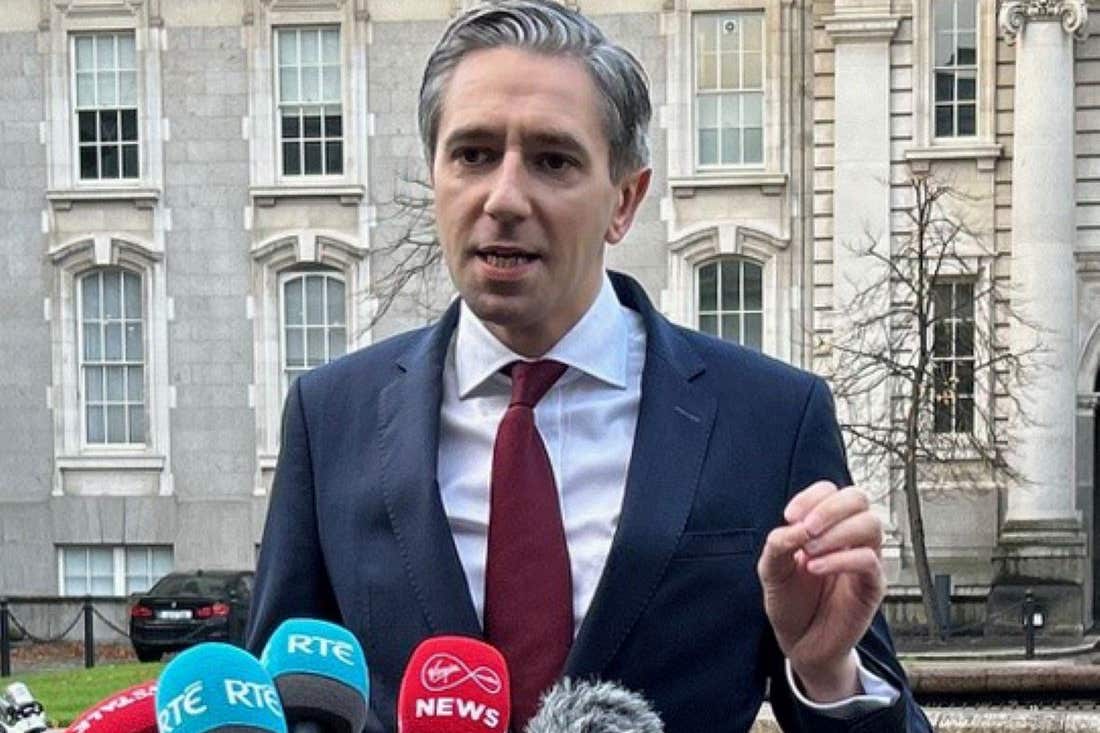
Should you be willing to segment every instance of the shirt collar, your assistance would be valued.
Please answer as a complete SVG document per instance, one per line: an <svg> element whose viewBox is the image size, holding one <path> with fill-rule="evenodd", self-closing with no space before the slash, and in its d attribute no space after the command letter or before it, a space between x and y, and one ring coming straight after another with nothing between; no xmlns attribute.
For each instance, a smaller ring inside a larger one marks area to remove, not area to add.
<svg viewBox="0 0 1100 733"><path fill-rule="evenodd" d="M624 310L605 271L600 290L594 302L580 319L542 358L556 360L617 388L625 389L627 381L628 326ZM464 399L501 369L515 360L529 360L517 354L501 343L462 300L455 340L455 363L459 397Z"/></svg>

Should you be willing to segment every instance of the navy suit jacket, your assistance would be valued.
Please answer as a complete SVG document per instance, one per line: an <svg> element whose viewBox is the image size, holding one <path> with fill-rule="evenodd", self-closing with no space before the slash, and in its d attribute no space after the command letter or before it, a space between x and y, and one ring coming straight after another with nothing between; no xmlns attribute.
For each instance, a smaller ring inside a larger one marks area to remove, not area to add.
<svg viewBox="0 0 1100 733"><path fill-rule="evenodd" d="M770 682L770 699L784 730L810 733L930 731L930 726L912 698L881 615L857 647L864 665L903 692L895 705L843 722L813 713L792 699L780 654L764 612L755 564L767 533L782 522L782 511L793 494L819 479L851 483L829 391L819 378L743 348L674 326L654 310L639 285L623 275L611 275L619 300L642 315L647 334L641 403L620 521L598 588L567 661L565 675L616 680L650 698L670 733L735 733L749 730ZM394 731L397 687L412 649L427 636L442 634L482 635L441 501L435 476L443 362L458 317L455 303L437 325L391 338L306 374L293 385L285 407L280 452L263 539L248 638L249 648L258 652L279 622L291 617L321 617L347 626L362 642L370 668L372 715L369 732Z"/></svg>

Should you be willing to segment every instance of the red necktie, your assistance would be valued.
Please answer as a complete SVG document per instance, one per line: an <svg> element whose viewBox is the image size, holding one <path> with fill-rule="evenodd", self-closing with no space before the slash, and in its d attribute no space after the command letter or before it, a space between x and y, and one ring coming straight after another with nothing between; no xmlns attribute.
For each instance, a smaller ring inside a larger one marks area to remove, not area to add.
<svg viewBox="0 0 1100 733"><path fill-rule="evenodd" d="M558 362L546 360L531 363L518 361L511 366L512 398L498 429L493 452L484 616L486 638L500 650L507 661L511 680L513 729L521 730L536 711L540 694L560 676L573 639L572 584L568 552L551 464L534 420L534 407L568 367Z"/></svg>

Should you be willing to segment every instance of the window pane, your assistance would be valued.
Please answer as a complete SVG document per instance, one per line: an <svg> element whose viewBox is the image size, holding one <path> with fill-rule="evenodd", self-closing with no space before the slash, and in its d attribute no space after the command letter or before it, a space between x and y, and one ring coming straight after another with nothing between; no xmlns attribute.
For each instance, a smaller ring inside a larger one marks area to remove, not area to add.
<svg viewBox="0 0 1100 733"><path fill-rule="evenodd" d="M956 376L955 391L957 395L973 395L974 391L974 365L972 361L968 360L955 361L956 367Z"/></svg>
<svg viewBox="0 0 1100 733"><path fill-rule="evenodd" d="M101 334L99 322L85 322L83 328L84 350L84 358L88 361L99 361L102 357L102 351Z"/></svg>
<svg viewBox="0 0 1100 733"><path fill-rule="evenodd" d="M135 178L139 176L138 155L138 149L137 145L132 144L122 145L122 176L128 178Z"/></svg>
<svg viewBox="0 0 1100 733"><path fill-rule="evenodd" d="M125 317L133 319L140 319L142 316L141 299L141 282L139 277L133 273L129 272L125 272L123 276L123 285L125 293Z"/></svg>
<svg viewBox="0 0 1100 733"><path fill-rule="evenodd" d="M325 143L325 170L326 174L338 174L342 173L342 143L338 141L334 142L329 142Z"/></svg>
<svg viewBox="0 0 1100 733"><path fill-rule="evenodd" d="M698 97L698 126L702 129L712 129L718 127L718 101L719 97L712 95L707 95Z"/></svg>
<svg viewBox="0 0 1100 733"><path fill-rule="evenodd" d="M322 147L320 142L308 142L304 144L304 171L306 175L320 174L323 172L321 159Z"/></svg>
<svg viewBox="0 0 1100 733"><path fill-rule="evenodd" d="M119 95L119 105L130 106L136 105L137 92L136 91L136 73L130 71L120 72L119 79L120 88Z"/></svg>
<svg viewBox="0 0 1100 733"><path fill-rule="evenodd" d="M933 317L937 319L942 319L952 317L953 313L952 299L953 291L953 286L950 284L941 284L933 285L932 298L933 296Z"/></svg>
<svg viewBox="0 0 1100 733"><path fill-rule="evenodd" d="M82 315L85 320L98 319L100 312L99 287L100 278L98 273L93 273L81 279L82 303Z"/></svg>
<svg viewBox="0 0 1100 733"><path fill-rule="evenodd" d="M95 36L96 48L97 66L99 70L110 69L116 68L115 45L115 38L113 34L101 34Z"/></svg>
<svg viewBox="0 0 1100 733"><path fill-rule="evenodd" d="M934 4L934 20L936 32L950 31L954 26L954 10L955 0L933 0Z"/></svg>
<svg viewBox="0 0 1100 733"><path fill-rule="evenodd" d="M762 299L762 267L751 263L744 263L743 267L744 271L744 308L747 310L762 310L763 306Z"/></svg>
<svg viewBox="0 0 1100 733"><path fill-rule="evenodd" d="M119 35L118 41L119 55L119 63L118 65L120 69L136 69L135 54L135 40L132 34Z"/></svg>
<svg viewBox="0 0 1100 733"><path fill-rule="evenodd" d="M342 115L338 114L326 114L324 121L324 133L327 138L342 137Z"/></svg>
<svg viewBox="0 0 1100 733"><path fill-rule="evenodd" d="M86 427L87 441L94 444L105 443L104 408L99 406L88 405L87 410L87 420Z"/></svg>
<svg viewBox="0 0 1100 733"><path fill-rule="evenodd" d="M297 67L284 67L279 69L279 89L280 101L285 102L295 102L300 101L298 85L298 71Z"/></svg>
<svg viewBox="0 0 1100 733"><path fill-rule="evenodd" d="M125 329L125 360L132 362L143 361L142 325L139 320L138 322L127 322Z"/></svg>
<svg viewBox="0 0 1100 733"><path fill-rule="evenodd" d="M335 328L330 330L329 335L329 358L334 359L346 353L346 331L342 328Z"/></svg>
<svg viewBox="0 0 1100 733"><path fill-rule="evenodd" d="M745 331L742 343L745 345L758 350L762 350L762 314L752 313L748 313L744 315L744 323Z"/></svg>
<svg viewBox="0 0 1100 733"><path fill-rule="evenodd" d="M325 278L321 276L307 276L306 281L306 324L311 325L324 325L324 290Z"/></svg>
<svg viewBox="0 0 1100 733"><path fill-rule="evenodd" d="M92 37L88 36L82 36L75 39L76 55L76 67L77 71L85 71L94 69L94 41Z"/></svg>
<svg viewBox="0 0 1100 733"><path fill-rule="evenodd" d="M98 163L97 148L94 146L81 146L80 151L80 174L81 178L88 179L98 178Z"/></svg>
<svg viewBox="0 0 1100 733"><path fill-rule="evenodd" d="M973 430L974 420L974 400L970 397L963 397L958 400L956 406L956 420L955 431L961 433L968 433Z"/></svg>
<svg viewBox="0 0 1100 733"><path fill-rule="evenodd" d="M972 319L974 314L974 287L972 283L960 283L955 286L955 310L959 318Z"/></svg>
<svg viewBox="0 0 1100 733"><path fill-rule="evenodd" d="M110 319L117 319L121 317L121 270L107 270L102 273L104 308L104 317Z"/></svg>
<svg viewBox="0 0 1100 733"><path fill-rule="evenodd" d="M762 127L763 123L763 95L759 93L753 93L741 95L743 122L746 127Z"/></svg>
<svg viewBox="0 0 1100 733"><path fill-rule="evenodd" d="M714 336L718 336L717 316L713 315L701 315L699 318L699 330L704 333Z"/></svg>
<svg viewBox="0 0 1100 733"><path fill-rule="evenodd" d="M721 76L719 82L719 86L724 89L737 89L741 87L740 73L741 73L739 56L735 50L730 53L723 53L721 56Z"/></svg>
<svg viewBox="0 0 1100 733"><path fill-rule="evenodd" d="M695 22L696 32L695 37L697 49L701 52L713 53L717 51L717 40L718 16L704 15L700 15L695 17Z"/></svg>
<svg viewBox="0 0 1100 733"><path fill-rule="evenodd" d="M726 340L737 343L741 342L740 323L740 314L726 314L721 317L722 329L721 337Z"/></svg>
<svg viewBox="0 0 1100 733"><path fill-rule="evenodd" d="M345 322L345 288L344 283L335 278L327 277L327 300L328 312L327 317L329 325L343 325Z"/></svg>
<svg viewBox="0 0 1100 733"><path fill-rule="evenodd" d="M329 102L341 102L341 87L340 66L322 66L323 86L323 100Z"/></svg>
<svg viewBox="0 0 1100 733"><path fill-rule="evenodd" d="M762 54L758 53L745 54L743 62L744 66L743 71L743 88L761 89L763 85L763 67Z"/></svg>
<svg viewBox="0 0 1100 733"><path fill-rule="evenodd" d="M144 401L144 393L143 368L139 366L132 366L127 368L127 398L129 402L140 403Z"/></svg>
<svg viewBox="0 0 1100 733"><path fill-rule="evenodd" d="M957 61L958 65L972 65L976 64L976 35L973 33L960 33L957 37L958 48Z"/></svg>
<svg viewBox="0 0 1100 733"><path fill-rule="evenodd" d="M107 443L123 443L128 442L128 438L125 427L126 419L126 408L121 405L108 405L106 409L107 411Z"/></svg>
<svg viewBox="0 0 1100 733"><path fill-rule="evenodd" d="M968 321L963 321L956 324L954 349L956 356L972 356L974 345L974 334L973 323Z"/></svg>
<svg viewBox="0 0 1100 733"><path fill-rule="evenodd" d="M951 136L954 134L953 113L953 106L949 104L947 105L936 105L935 120L936 136Z"/></svg>
<svg viewBox="0 0 1100 733"><path fill-rule="evenodd" d="M101 174L102 178L119 178L120 148L116 145L106 145L101 148L101 161L102 165Z"/></svg>
<svg viewBox="0 0 1100 733"><path fill-rule="evenodd" d="M121 360L123 351L122 324L119 322L111 322L106 324L105 329L105 359L108 361L117 361Z"/></svg>
<svg viewBox="0 0 1100 733"><path fill-rule="evenodd" d="M307 366L317 366L325 362L325 352L326 338L324 328L306 328L307 354Z"/></svg>
<svg viewBox="0 0 1100 733"><path fill-rule="evenodd" d="M763 132L762 128L748 128L744 130L744 144L743 151L745 163L761 163L763 160Z"/></svg>
<svg viewBox="0 0 1100 733"><path fill-rule="evenodd" d="M735 128L727 128L722 130L721 139L721 162L725 164L736 164L742 162L741 153L741 138L740 131Z"/></svg>
<svg viewBox="0 0 1100 733"><path fill-rule="evenodd" d="M108 111L99 111L100 141L117 141L119 138L118 113L113 110Z"/></svg>
<svg viewBox="0 0 1100 733"><path fill-rule="evenodd" d="M955 72L937 72L935 75L935 102L954 101L955 81Z"/></svg>
<svg viewBox="0 0 1100 733"><path fill-rule="evenodd" d="M702 129L699 133L699 163L702 165L709 165L718 163L718 130L712 130Z"/></svg>
<svg viewBox="0 0 1100 733"><path fill-rule="evenodd" d="M305 114L303 120L303 133L302 137L310 139L316 139L321 137L321 115L312 109L310 113Z"/></svg>
<svg viewBox="0 0 1100 733"><path fill-rule="evenodd" d="M340 64L339 30L333 29L325 29L322 33L322 37L323 55L322 59L325 64Z"/></svg>
<svg viewBox="0 0 1100 733"><path fill-rule="evenodd" d="M97 74L97 101L100 106L113 106L117 104L116 85L117 78L115 73L102 71Z"/></svg>
<svg viewBox="0 0 1100 733"><path fill-rule="evenodd" d="M104 397L103 375L104 367L90 366L84 368L85 382L85 392L87 401L93 403L102 402Z"/></svg>
<svg viewBox="0 0 1100 733"><path fill-rule="evenodd" d="M951 66L955 65L954 33L946 32L936 34L935 61L935 65L940 67Z"/></svg>
<svg viewBox="0 0 1100 733"><path fill-rule="evenodd" d="M96 102L95 93L95 89L96 77L94 73L77 73L77 105L80 107L87 107L94 106Z"/></svg>
<svg viewBox="0 0 1100 733"><path fill-rule="evenodd" d="M301 74L301 101L306 102L317 102L321 101L320 92L320 67L302 67Z"/></svg>
<svg viewBox="0 0 1100 733"><path fill-rule="evenodd" d="M282 129L282 135L284 139L293 139L301 137L300 130L299 117L297 111L292 114L283 114L281 119Z"/></svg>
<svg viewBox="0 0 1100 733"><path fill-rule="evenodd" d="M974 71L962 71L958 73L958 88L957 99L961 101L974 101L976 98L976 75Z"/></svg>
<svg viewBox="0 0 1100 733"><path fill-rule="evenodd" d="M298 175L301 173L300 160L300 143L284 143L282 147L283 153L283 171L285 175Z"/></svg>
<svg viewBox="0 0 1100 733"><path fill-rule="evenodd" d="M741 95L735 94L729 94L721 96L720 113L720 126L723 128L739 128L741 125Z"/></svg>
<svg viewBox="0 0 1100 733"><path fill-rule="evenodd" d="M741 41L743 48L747 51L758 51L762 49L763 26L763 16L757 13L743 15L740 19L741 31Z"/></svg>
<svg viewBox="0 0 1100 733"><path fill-rule="evenodd" d="M121 110L121 139L124 141L136 141L138 138L137 121L137 112L133 109Z"/></svg>
<svg viewBox="0 0 1100 733"><path fill-rule="evenodd" d="M712 263L699 268L698 282L699 290L699 311L712 311L718 309L717 296L717 265Z"/></svg>
<svg viewBox="0 0 1100 733"><path fill-rule="evenodd" d="M299 367L305 365L305 356L304 337L303 330L299 328L291 328L286 330L286 364L290 367Z"/></svg>
<svg viewBox="0 0 1100 733"><path fill-rule="evenodd" d="M721 298L719 302L719 310L741 310L740 279L740 261L728 258L721 261Z"/></svg>
<svg viewBox="0 0 1100 733"><path fill-rule="evenodd" d="M152 549L152 572L154 581L171 571L173 567L173 553L171 548L167 547L156 547Z"/></svg>
<svg viewBox="0 0 1100 733"><path fill-rule="evenodd" d="M130 429L129 442L134 443L145 443L145 432L144 405L132 405L128 408L130 419Z"/></svg>
<svg viewBox="0 0 1100 733"><path fill-rule="evenodd" d="M316 64L320 61L319 52L319 32L315 30L300 31L301 59L302 65L312 64Z"/></svg>
<svg viewBox="0 0 1100 733"><path fill-rule="evenodd" d="M83 111L78 113L78 141L84 143L97 141L96 132L96 113L89 111Z"/></svg>
<svg viewBox="0 0 1100 733"><path fill-rule="evenodd" d="M957 12L958 26L960 30L972 30L976 28L976 5L975 0L957 0Z"/></svg>
<svg viewBox="0 0 1100 733"><path fill-rule="evenodd" d="M120 402L124 400L124 379L125 367L110 366L112 367L106 367L107 379L107 400L111 402Z"/></svg>
<svg viewBox="0 0 1100 733"><path fill-rule="evenodd" d="M284 286L284 315L285 323L291 325L300 325L304 323L303 294L304 277L299 277L287 281Z"/></svg>
<svg viewBox="0 0 1100 733"><path fill-rule="evenodd" d="M297 63L297 32L293 30L280 30L277 35L279 51L278 53L280 66L293 65Z"/></svg>
<svg viewBox="0 0 1100 733"><path fill-rule="evenodd" d="M950 321L936 321L933 327L933 354L938 357L948 357L951 355L952 333L952 325Z"/></svg>
<svg viewBox="0 0 1100 733"><path fill-rule="evenodd" d="M974 104L960 104L958 108L958 136L971 136L976 134L976 124L975 111L976 109Z"/></svg>

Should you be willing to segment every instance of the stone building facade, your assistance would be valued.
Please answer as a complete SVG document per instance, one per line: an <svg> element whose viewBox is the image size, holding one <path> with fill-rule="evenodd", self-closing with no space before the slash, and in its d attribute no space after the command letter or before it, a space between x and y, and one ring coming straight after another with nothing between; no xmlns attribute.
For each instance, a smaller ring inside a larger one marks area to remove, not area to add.
<svg viewBox="0 0 1100 733"><path fill-rule="evenodd" d="M0 256L9 285L0 297L0 557L0 594L121 596L144 587L170 567L249 567L255 561L278 444L279 414L287 385L300 371L430 319L431 308L415 298L400 299L378 319L378 283L402 256L393 246L408 227L397 205L424 175L415 123L416 90L424 60L459 0L13 0L0 20ZM835 357L823 346L845 318L845 286L867 266L845 243L901 233L913 174L941 176L969 195L954 213L968 222L974 239L951 283L1001 282L1012 287L1013 303L1038 323L1059 367L1023 388L1019 400L1038 416L1008 448L1031 482L1019 486L990 475L927 498L925 512L932 566L952 576L952 597L976 620L1015 603L1026 584L1039 583L1055 629L1077 633L1091 625L1098 578L1095 436L1100 370L1100 40L1088 32L1099 14L1076 0L569 0L637 54L651 75L654 106L652 190L625 245L608 250L609 266L633 273L669 317L804 367L822 369ZM896 619L903 621L917 595L904 501L880 491ZM1006 346L1023 337L994 310L984 316ZM988 395L996 424L1012 420L994 395ZM448 293L433 280L428 295L437 302ZM955 412L954 429L974 429Z"/></svg>

